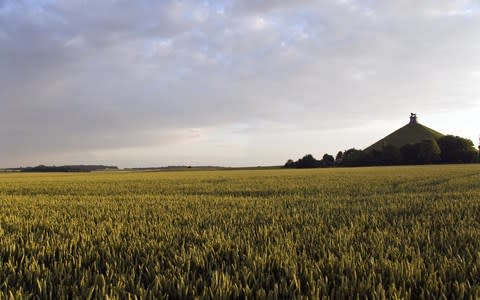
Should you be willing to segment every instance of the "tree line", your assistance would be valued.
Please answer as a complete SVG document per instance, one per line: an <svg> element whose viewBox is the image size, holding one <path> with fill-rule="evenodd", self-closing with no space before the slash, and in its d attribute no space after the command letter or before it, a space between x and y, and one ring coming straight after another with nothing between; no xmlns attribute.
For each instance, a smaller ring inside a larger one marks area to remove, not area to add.
<svg viewBox="0 0 480 300"><path fill-rule="evenodd" d="M14 169L9 170L16 170L22 172L88 172L97 171L114 170L118 170L117 166L93 165L75 165L55 166L51 166L39 165L39 166Z"/></svg>
<svg viewBox="0 0 480 300"><path fill-rule="evenodd" d="M437 139L436 143L432 140L425 140L415 144L407 144L399 148L389 144L383 145L381 150L374 149L360 150L354 148L344 151L339 151L335 158L330 154L326 154L319 160L315 159L312 154L308 154L296 161L288 160L283 167L288 168L322 168L340 166L350 167L363 166L400 165L425 164L450 163L473 163L480 162L479 153L472 141L458 136L447 135Z"/></svg>

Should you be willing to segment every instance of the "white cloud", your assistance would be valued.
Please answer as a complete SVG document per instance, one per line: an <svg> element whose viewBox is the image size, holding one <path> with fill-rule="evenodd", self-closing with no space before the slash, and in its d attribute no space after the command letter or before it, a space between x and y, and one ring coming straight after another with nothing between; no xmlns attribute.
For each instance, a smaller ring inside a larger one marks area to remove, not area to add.
<svg viewBox="0 0 480 300"><path fill-rule="evenodd" d="M85 46L86 44L86 42L83 36L79 35L77 35L73 37L65 42L65 47L77 48L81 48Z"/></svg>
<svg viewBox="0 0 480 300"><path fill-rule="evenodd" d="M263 30L267 26L267 22L264 17L259 16L255 16L251 18L250 17L249 24L250 25L249 27L254 30Z"/></svg>
<svg viewBox="0 0 480 300"><path fill-rule="evenodd" d="M210 9L208 6L204 5L200 6L193 10L192 15L194 20L198 22L204 22L208 20L210 15Z"/></svg>
<svg viewBox="0 0 480 300"><path fill-rule="evenodd" d="M152 42L151 43L151 51L152 55L157 56L164 57L168 56L173 53L172 40L170 39L159 39L161 40L156 40Z"/></svg>

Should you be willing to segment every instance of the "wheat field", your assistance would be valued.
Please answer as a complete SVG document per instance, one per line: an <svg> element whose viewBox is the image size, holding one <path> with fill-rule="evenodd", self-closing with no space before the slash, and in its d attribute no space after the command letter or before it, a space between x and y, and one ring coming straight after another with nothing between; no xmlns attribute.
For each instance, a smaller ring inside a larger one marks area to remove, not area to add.
<svg viewBox="0 0 480 300"><path fill-rule="evenodd" d="M169 299L201 298L212 299L250 298L267 299L291 298L372 299L480 299L480 165L453 165L448 166L349 168L302 170L248 170L148 172L48 173L37 174L0 173L0 299L42 298Z"/></svg>

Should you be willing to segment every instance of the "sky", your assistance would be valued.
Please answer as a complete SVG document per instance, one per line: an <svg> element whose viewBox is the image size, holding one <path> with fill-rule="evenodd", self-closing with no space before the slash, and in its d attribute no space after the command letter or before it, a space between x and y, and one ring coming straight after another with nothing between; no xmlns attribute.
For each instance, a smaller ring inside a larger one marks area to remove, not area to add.
<svg viewBox="0 0 480 300"><path fill-rule="evenodd" d="M460 135L478 143L480 125L480 1L410 0L325 1L293 0L152 1L144 0L0 0L0 167L75 164L112 164L124 167L183 165L211 165L236 166L281 165L289 158L296 159L310 152L317 158L354 147L361 150L407 123L411 111L418 114L420 123L446 134Z"/></svg>

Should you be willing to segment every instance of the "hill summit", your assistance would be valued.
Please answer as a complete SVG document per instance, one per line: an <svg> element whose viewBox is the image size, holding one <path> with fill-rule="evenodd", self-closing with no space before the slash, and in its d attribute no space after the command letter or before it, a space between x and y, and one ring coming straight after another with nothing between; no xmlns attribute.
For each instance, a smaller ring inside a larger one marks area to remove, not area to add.
<svg viewBox="0 0 480 300"><path fill-rule="evenodd" d="M411 113L410 119L409 123L368 147L364 150L367 151L376 150L381 151L384 146L391 145L400 148L405 145L410 144L414 144L419 143L425 140L432 140L436 145L438 139L444 136L443 134L436 131L419 123L418 124L417 115L413 113Z"/></svg>

